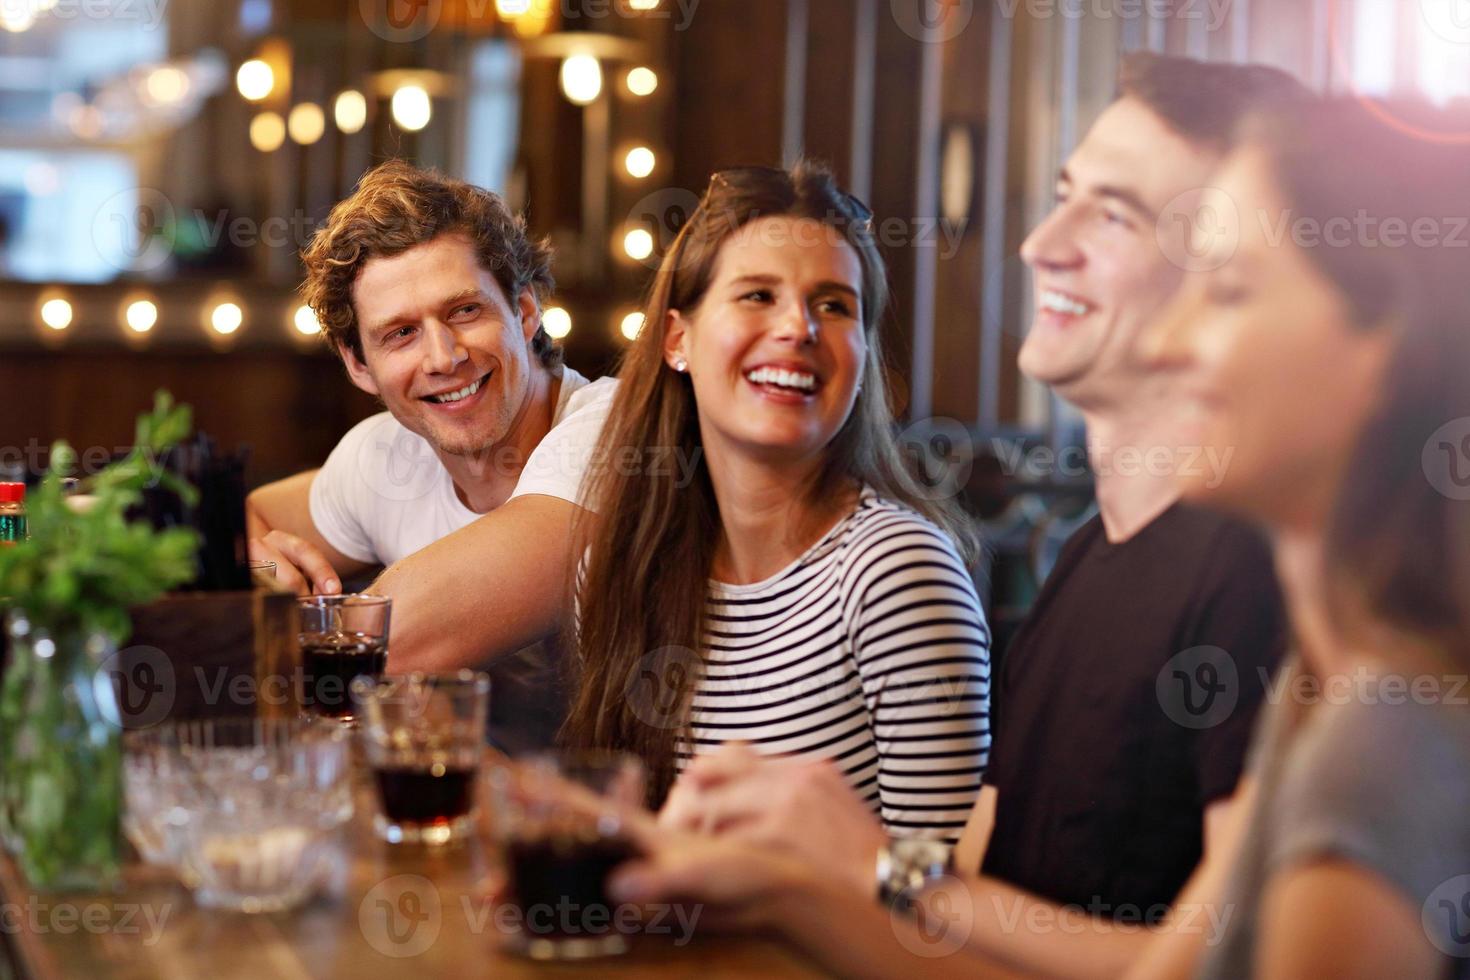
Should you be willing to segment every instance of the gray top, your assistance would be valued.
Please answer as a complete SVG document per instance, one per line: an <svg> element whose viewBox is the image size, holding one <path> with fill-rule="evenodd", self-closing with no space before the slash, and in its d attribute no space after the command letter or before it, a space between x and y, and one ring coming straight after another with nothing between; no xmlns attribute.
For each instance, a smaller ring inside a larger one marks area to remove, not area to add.
<svg viewBox="0 0 1470 980"><path fill-rule="evenodd" d="M1208 944L1199 977L1232 980L1252 976L1262 892L1273 872L1326 857L1347 860L1378 875L1421 912L1426 936L1446 957L1449 977L1470 978L1470 685L1434 676L1435 695L1423 677L1416 695L1413 678L1354 676L1352 685L1325 689L1293 731L1285 685L1275 687L1270 697L1281 696L1263 712L1247 771L1257 778L1259 795L1222 906L1232 912L1221 931L1206 931Z"/></svg>

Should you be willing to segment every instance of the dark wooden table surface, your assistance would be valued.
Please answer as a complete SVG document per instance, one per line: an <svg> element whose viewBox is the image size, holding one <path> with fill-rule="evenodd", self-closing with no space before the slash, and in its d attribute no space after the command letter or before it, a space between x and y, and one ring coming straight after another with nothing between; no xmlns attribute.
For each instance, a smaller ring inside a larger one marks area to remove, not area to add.
<svg viewBox="0 0 1470 980"><path fill-rule="evenodd" d="M699 977L813 977L821 974L789 948L773 940L714 935L695 924L691 934L670 914L666 934L636 936L627 956L563 964L538 964L501 951L497 909L488 896L498 871L494 850L480 838L448 849L388 846L370 831L374 801L366 784L357 785L357 815L343 837L337 869L319 897L296 911L256 916L199 909L183 886L164 870L131 864L118 891L104 895L38 894L28 887L11 860L0 852L0 978L5 976L6 949L17 976L31 980L237 980L367 980L382 977Z"/></svg>

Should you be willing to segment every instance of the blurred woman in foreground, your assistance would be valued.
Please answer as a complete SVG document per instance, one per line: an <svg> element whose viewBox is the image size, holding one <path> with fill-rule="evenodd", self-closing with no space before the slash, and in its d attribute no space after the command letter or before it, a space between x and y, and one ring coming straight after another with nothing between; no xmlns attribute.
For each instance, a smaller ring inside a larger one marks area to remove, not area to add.
<svg viewBox="0 0 1470 980"><path fill-rule="evenodd" d="M1346 101L1260 124L1215 180L1214 213L1239 219L1212 243L1203 267L1152 330L1153 354L1177 372L1202 445L1235 454L1219 487L1187 486L1190 498L1256 519L1271 530L1300 655L1279 681L1261 722L1229 843L1208 854L1165 925L1139 939L1132 975L1148 977L1470 976L1470 714L1464 681L1470 666L1470 381L1470 152L1463 143L1429 138L1384 107ZM782 929L833 969L847 975L890 975L922 968L926 976L1008 976L1008 968L965 951L982 892L953 874L918 894L919 918L884 910L801 853L762 853L731 839L655 838L649 860L623 870L614 887L621 900L701 901L731 922ZM1063 933L1068 923L1017 922L1016 929ZM812 822L842 824L837 812L811 814Z"/></svg>

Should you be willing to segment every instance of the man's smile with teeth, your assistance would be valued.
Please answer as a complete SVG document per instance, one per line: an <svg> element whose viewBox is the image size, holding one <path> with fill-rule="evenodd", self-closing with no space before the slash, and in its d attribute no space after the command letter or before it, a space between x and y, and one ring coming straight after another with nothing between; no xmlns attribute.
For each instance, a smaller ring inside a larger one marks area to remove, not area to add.
<svg viewBox="0 0 1470 980"><path fill-rule="evenodd" d="M1040 305L1042 309L1052 312L1056 312L1079 316L1083 315L1091 310L1091 306L1073 298L1063 293L1051 290L1042 290L1040 297Z"/></svg>
<svg viewBox="0 0 1470 980"><path fill-rule="evenodd" d="M817 385L817 378L809 373L770 367L759 367L745 373L747 380L754 384L768 384L779 387L809 392L815 392Z"/></svg>
<svg viewBox="0 0 1470 980"><path fill-rule="evenodd" d="M475 394L490 376L488 372L486 375L457 390L437 395L426 396L425 400L441 404L452 403Z"/></svg>

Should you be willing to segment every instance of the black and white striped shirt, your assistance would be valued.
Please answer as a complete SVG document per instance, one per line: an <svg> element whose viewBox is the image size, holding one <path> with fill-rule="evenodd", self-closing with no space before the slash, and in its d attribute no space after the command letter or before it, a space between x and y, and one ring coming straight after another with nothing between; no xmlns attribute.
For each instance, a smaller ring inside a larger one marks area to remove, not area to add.
<svg viewBox="0 0 1470 980"><path fill-rule="evenodd" d="M702 678L694 697L689 737L694 754L704 754L729 741L745 741L762 754L786 754L832 760L895 835L956 839L964 827L981 784L989 750L989 631L971 580L949 537L924 518L865 489L856 508L792 565L765 581L747 586L710 582L704 629ZM687 740L679 759L681 770L692 756Z"/></svg>

